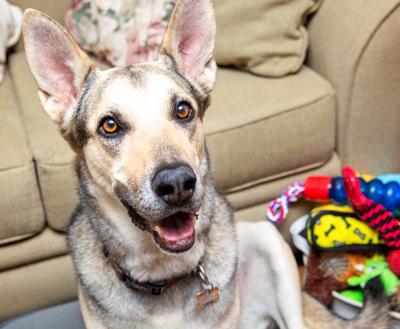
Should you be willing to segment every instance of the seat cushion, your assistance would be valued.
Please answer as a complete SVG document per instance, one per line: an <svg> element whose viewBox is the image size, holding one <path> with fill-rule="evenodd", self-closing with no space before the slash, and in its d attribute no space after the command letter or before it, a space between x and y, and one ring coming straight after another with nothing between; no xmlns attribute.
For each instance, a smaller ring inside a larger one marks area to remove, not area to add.
<svg viewBox="0 0 400 329"><path fill-rule="evenodd" d="M0 329L76 329L85 329L78 301L73 301L71 302L36 311L5 322L0 325Z"/></svg>
<svg viewBox="0 0 400 329"><path fill-rule="evenodd" d="M4 80L0 86L0 127L1 152L0 163L0 185L3 191L0 200L0 245L28 237L41 231L44 226L44 216L37 183L34 166L32 153L27 141L28 140L18 108L17 102L10 77L9 73L6 70Z"/></svg>
<svg viewBox="0 0 400 329"><path fill-rule="evenodd" d="M33 237L16 243L11 243L0 247L0 272L26 265L31 264L31 263L64 255L68 253L65 234L56 232L47 227L41 232Z"/></svg>
<svg viewBox="0 0 400 329"><path fill-rule="evenodd" d="M31 311L66 302L77 298L77 284L71 257L68 254L63 256L55 257L15 268L10 270L0 271L0 322Z"/></svg>
<svg viewBox="0 0 400 329"><path fill-rule="evenodd" d="M298 74L277 79L258 77L245 72L227 69L219 69L216 84L212 97L212 103L205 116L205 128L206 138L214 169L217 185L226 192L237 191L281 177L319 167L332 157L335 143L335 101L333 89L325 80L307 67L303 67Z"/></svg>

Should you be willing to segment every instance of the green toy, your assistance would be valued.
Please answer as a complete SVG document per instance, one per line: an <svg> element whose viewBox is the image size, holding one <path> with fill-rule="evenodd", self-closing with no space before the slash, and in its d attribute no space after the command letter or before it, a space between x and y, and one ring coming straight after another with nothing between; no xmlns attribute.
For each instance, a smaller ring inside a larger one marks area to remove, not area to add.
<svg viewBox="0 0 400 329"><path fill-rule="evenodd" d="M350 287L356 287L360 286L362 288L366 287L367 282L374 278L379 276L384 288L386 295L390 296L396 292L398 285L400 281L396 275L389 269L387 261L379 259L371 259L366 261L365 270L364 275L356 276L349 278L347 282ZM340 292L342 295L347 298L357 302L363 303L364 299L361 289L351 289Z"/></svg>
<svg viewBox="0 0 400 329"><path fill-rule="evenodd" d="M362 290L354 289L348 289L340 292L340 294L350 300L363 304L364 299L364 295Z"/></svg>

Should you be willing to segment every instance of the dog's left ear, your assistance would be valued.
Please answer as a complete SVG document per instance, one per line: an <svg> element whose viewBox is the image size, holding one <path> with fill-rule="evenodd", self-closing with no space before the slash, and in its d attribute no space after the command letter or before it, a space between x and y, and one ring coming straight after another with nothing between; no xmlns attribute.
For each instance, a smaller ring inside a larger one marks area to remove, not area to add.
<svg viewBox="0 0 400 329"><path fill-rule="evenodd" d="M217 66L213 57L216 26L213 8L210 0L180 0L177 4L171 16L165 37L160 49L160 56L167 55L173 60L180 74L187 78L199 86L207 93L211 91L214 85Z"/></svg>
<svg viewBox="0 0 400 329"><path fill-rule="evenodd" d="M30 68L39 90L39 96L45 110L56 123L60 126L62 131L68 120L72 115L82 87L89 72L94 66L86 55L62 26L45 14L33 9L27 9L24 14L23 21L23 30L26 54Z"/></svg>

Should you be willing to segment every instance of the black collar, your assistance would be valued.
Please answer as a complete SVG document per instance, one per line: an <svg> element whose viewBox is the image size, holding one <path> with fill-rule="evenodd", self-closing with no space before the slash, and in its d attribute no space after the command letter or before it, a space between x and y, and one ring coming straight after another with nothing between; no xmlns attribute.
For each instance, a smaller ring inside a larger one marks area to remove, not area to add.
<svg viewBox="0 0 400 329"><path fill-rule="evenodd" d="M124 269L117 265L116 271L121 281L123 281L126 286L131 289L152 295L161 295L169 285L169 281L165 280L154 282L140 282L133 279L131 277Z"/></svg>
<svg viewBox="0 0 400 329"><path fill-rule="evenodd" d="M168 280L157 281L151 282L141 282L133 279L127 271L115 261L115 259L111 257L108 251L103 247L103 252L106 258L113 268L116 273L118 277L128 288L144 293L152 295L161 295L168 287L177 282L189 276L196 274L197 270L179 277Z"/></svg>
<svg viewBox="0 0 400 329"><path fill-rule="evenodd" d="M191 273L173 279L154 282L140 282L133 279L128 272L118 265L114 259L110 256L106 249L102 249L106 258L111 264L120 280L129 288L146 294L159 296L171 285L184 278L196 274L200 278L202 285L202 289L196 295L197 303L197 307L200 311L209 304L214 303L219 301L219 288L214 286L209 280L206 273L201 264L197 266L196 270Z"/></svg>

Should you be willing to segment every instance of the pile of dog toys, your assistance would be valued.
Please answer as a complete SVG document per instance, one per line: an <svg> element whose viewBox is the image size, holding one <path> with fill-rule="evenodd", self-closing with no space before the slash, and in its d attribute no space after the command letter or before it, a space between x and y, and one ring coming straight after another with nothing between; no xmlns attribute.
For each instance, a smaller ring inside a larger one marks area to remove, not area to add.
<svg viewBox="0 0 400 329"><path fill-rule="evenodd" d="M291 231L295 245L304 253L306 261L305 290L325 305L330 306L335 292L352 301L362 303L363 299L362 289L369 280L379 277L391 302L392 310L400 313L400 225L399 221L400 207L400 174L382 176L375 178L365 176L357 177L353 169L345 166L342 170L342 177L324 177L316 176L308 177L304 183L294 183L278 198L272 201L267 208L267 218L278 225L289 213L289 204L303 198L310 201L324 203L311 211L308 215L301 217L292 224Z"/></svg>

